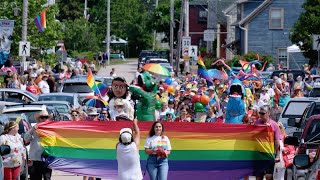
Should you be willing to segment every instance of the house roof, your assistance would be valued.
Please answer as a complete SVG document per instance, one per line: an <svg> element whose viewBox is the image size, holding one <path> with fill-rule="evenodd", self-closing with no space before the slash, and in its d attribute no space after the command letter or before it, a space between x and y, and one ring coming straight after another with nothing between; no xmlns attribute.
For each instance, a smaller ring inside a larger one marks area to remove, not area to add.
<svg viewBox="0 0 320 180"><path fill-rule="evenodd" d="M258 15L273 1L271 0L264 0L264 2L260 5L253 11L239 22L240 25L246 24L256 17Z"/></svg>
<svg viewBox="0 0 320 180"><path fill-rule="evenodd" d="M208 1L207 3L207 0L192 0L194 1L190 1L189 4L190 5L207 5Z"/></svg>
<svg viewBox="0 0 320 180"><path fill-rule="evenodd" d="M237 5L236 4L237 0L225 0L221 1L217 1L217 22L220 24L226 24L227 20L226 16L224 15L223 11L228 9L229 7Z"/></svg>

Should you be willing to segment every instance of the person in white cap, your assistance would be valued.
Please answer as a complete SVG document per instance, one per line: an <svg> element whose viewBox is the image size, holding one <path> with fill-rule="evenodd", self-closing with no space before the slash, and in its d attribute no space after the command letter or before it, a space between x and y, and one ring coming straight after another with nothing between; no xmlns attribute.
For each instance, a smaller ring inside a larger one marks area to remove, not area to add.
<svg viewBox="0 0 320 180"><path fill-rule="evenodd" d="M120 130L120 134L119 141L116 146L117 157L118 167L118 180L139 180L143 179L140 162L139 148L140 144L140 131L137 123L137 119L133 119L133 131L131 129L129 128L124 128ZM133 134L134 131L135 135L134 137Z"/></svg>

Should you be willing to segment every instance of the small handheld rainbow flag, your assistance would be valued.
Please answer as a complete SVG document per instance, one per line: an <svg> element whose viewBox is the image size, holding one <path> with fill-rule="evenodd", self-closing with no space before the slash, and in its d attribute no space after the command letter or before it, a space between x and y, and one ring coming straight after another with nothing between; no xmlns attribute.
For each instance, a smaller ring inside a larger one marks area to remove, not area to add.
<svg viewBox="0 0 320 180"><path fill-rule="evenodd" d="M34 20L35 23L39 31L39 32L43 32L45 30L46 26L46 9L44 10L40 13L41 14L37 16Z"/></svg>
<svg viewBox="0 0 320 180"><path fill-rule="evenodd" d="M101 93L97 84L95 81L95 80L92 73L90 69L88 70L87 79L87 83L90 88L97 94L101 96Z"/></svg>
<svg viewBox="0 0 320 180"><path fill-rule="evenodd" d="M245 176L254 175L259 175L274 162L274 141L272 128L269 126L263 126L231 124L199 123L177 122L164 122L165 134L170 140L172 149L168 159L169 163L169 179L182 179L187 180L191 179L208 180L216 179L227 180L239 179ZM126 127L132 127L132 122L120 121L115 122L111 121L102 122L96 121L49 121L38 124L37 132L40 137L40 142L44 149L44 158L51 169L82 175L112 179L116 179L117 173L117 166L116 151L115 147L118 142L120 129ZM151 122L139 122L139 126L141 133L140 154L142 171L145 170L148 156L144 151L144 144L152 124Z"/></svg>
<svg viewBox="0 0 320 180"><path fill-rule="evenodd" d="M198 76L202 78L206 79L208 86L212 86L213 84L213 82L208 73L206 69L205 65L201 56L201 53L199 52L198 60L197 65L198 63Z"/></svg>

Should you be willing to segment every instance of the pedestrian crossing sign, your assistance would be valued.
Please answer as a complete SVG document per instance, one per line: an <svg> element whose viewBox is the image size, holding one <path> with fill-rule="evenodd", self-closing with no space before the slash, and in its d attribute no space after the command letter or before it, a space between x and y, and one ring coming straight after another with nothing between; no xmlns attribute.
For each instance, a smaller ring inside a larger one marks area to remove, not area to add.
<svg viewBox="0 0 320 180"><path fill-rule="evenodd" d="M189 46L189 56L192 57L197 57L198 51L198 46Z"/></svg>
<svg viewBox="0 0 320 180"><path fill-rule="evenodd" d="M26 56L24 57L30 56L30 42L26 41L20 41L19 44L19 56L23 56L21 57Z"/></svg>

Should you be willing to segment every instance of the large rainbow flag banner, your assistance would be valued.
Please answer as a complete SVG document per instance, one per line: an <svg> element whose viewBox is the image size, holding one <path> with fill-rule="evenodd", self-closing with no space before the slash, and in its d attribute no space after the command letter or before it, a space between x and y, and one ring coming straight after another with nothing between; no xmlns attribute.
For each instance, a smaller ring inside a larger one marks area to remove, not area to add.
<svg viewBox="0 0 320 180"><path fill-rule="evenodd" d="M274 161L274 157L273 134L270 126L239 125L225 124L203 123L174 122L172 123L164 123L165 134L169 137L172 146L172 150L169 156L169 179L179 180L180 179L189 180L224 179L222 180L237 179L249 175L255 175L260 173ZM111 179L116 179L117 174L116 145L118 141L120 129L126 127L132 127L132 122L125 121L111 122L103 122L83 121L79 122L65 121L52 121L39 124L37 131L40 137L40 142L44 149L44 156L50 168L71 173ZM144 144L148 132L152 125L152 122L139 122L139 126L142 133L140 148L141 168L145 171L147 156L144 151ZM147 173L144 178L148 179Z"/></svg>

